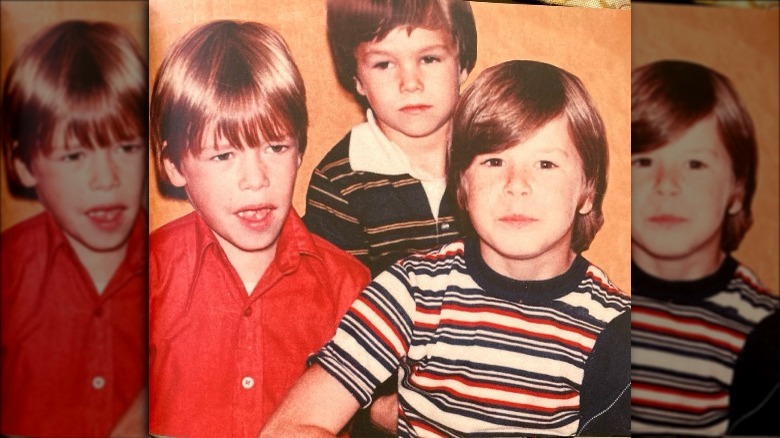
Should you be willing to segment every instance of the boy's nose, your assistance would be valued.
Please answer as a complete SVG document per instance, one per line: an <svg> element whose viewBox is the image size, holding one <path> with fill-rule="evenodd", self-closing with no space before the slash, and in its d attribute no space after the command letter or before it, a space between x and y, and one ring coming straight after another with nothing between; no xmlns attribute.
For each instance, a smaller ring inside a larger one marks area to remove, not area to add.
<svg viewBox="0 0 780 438"><path fill-rule="evenodd" d="M90 177L89 184L91 189L96 190L107 190L115 188L120 185L119 171L118 167L122 163L117 163L111 153L111 148L100 148L93 151L90 169Z"/></svg>
<svg viewBox="0 0 780 438"><path fill-rule="evenodd" d="M655 176L654 186L656 193L666 195L676 195L680 191L679 176L676 170L663 166L658 166Z"/></svg>
<svg viewBox="0 0 780 438"><path fill-rule="evenodd" d="M505 190L508 194L515 195L526 195L531 193L531 187L529 177L526 171L519 169L514 169L510 167L507 171L505 185Z"/></svg>
<svg viewBox="0 0 780 438"><path fill-rule="evenodd" d="M244 155L241 164L239 186L240 190L258 190L269 185L267 170L265 166L254 151Z"/></svg>
<svg viewBox="0 0 780 438"><path fill-rule="evenodd" d="M418 65L406 65L401 67L400 72L401 77L400 80L401 91L408 92L421 91L423 88L421 73L420 69Z"/></svg>

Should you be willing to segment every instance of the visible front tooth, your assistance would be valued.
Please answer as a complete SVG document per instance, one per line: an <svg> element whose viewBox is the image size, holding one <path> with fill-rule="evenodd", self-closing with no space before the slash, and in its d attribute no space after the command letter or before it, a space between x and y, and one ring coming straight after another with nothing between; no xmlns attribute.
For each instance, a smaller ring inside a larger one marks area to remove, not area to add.
<svg viewBox="0 0 780 438"><path fill-rule="evenodd" d="M89 212L87 216L101 220L112 220L116 218L120 213L122 209L109 209L107 210L94 210Z"/></svg>
<svg viewBox="0 0 780 438"><path fill-rule="evenodd" d="M241 218L253 220L257 220L263 217L263 216L269 209L259 209L257 210L244 210L239 212L238 214Z"/></svg>

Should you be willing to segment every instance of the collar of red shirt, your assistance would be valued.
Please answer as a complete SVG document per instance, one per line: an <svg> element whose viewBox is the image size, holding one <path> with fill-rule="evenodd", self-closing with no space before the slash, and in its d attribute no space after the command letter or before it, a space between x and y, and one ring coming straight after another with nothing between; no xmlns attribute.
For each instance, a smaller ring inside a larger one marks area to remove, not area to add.
<svg viewBox="0 0 780 438"><path fill-rule="evenodd" d="M123 263L131 273L136 273L147 270L148 214L144 209L140 209L137 215L129 236L127 251ZM47 252L52 258L60 249L67 248L68 254L76 260L78 260L74 252L64 234L60 226L51 214L47 210L44 214L46 218Z"/></svg>
<svg viewBox="0 0 780 438"><path fill-rule="evenodd" d="M320 261L323 260L312 235L305 226L300 218L293 208L290 208L278 238L274 259L269 269L273 267L283 276L293 272L298 268L302 255L311 256ZM194 213L196 220L196 251L199 257L196 264L198 271L203 264L206 251L213 245L225 263L229 263L212 230L199 214Z"/></svg>

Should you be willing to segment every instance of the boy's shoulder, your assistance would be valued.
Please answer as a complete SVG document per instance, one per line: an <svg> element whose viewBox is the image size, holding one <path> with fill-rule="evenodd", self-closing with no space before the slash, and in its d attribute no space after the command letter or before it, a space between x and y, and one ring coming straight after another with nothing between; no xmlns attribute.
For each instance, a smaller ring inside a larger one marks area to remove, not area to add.
<svg viewBox="0 0 780 438"><path fill-rule="evenodd" d="M11 302L13 296L22 291L32 291L39 290L40 283L45 279L46 265L55 248L59 246L55 240L58 233L64 243L64 238L56 223L49 213L44 212L15 224L0 234L0 281L2 285L3 302Z"/></svg>
<svg viewBox="0 0 780 438"><path fill-rule="evenodd" d="M739 289L746 293L755 295L757 301L765 301L774 299L777 300L777 297L767 288L763 284L759 278L750 268L735 260L736 264L734 271L733 279L731 281L730 287Z"/></svg>
<svg viewBox="0 0 780 438"><path fill-rule="evenodd" d="M3 253L14 254L15 257L22 253L33 251L39 254L41 248L48 248L48 243L50 243L52 237L50 232L56 224L47 212L43 212L30 218L24 220L10 227L0 234L0 240L2 244Z"/></svg>
<svg viewBox="0 0 780 438"><path fill-rule="evenodd" d="M729 283L724 286L722 291L707 298L707 302L718 306L733 316L739 316L742 320L753 324L757 324L780 308L780 299L764 286L756 274L749 268L738 261L729 257L724 265L728 263L732 266L729 270L732 274L725 280Z"/></svg>
<svg viewBox="0 0 780 438"><path fill-rule="evenodd" d="M436 282L445 281L448 275L454 273L461 274L467 272L465 257L465 241L461 239L437 247L426 251L416 252L411 254L391 265L393 269L402 271L406 277L422 274L431 279L436 279Z"/></svg>
<svg viewBox="0 0 780 438"><path fill-rule="evenodd" d="M317 166L315 172L319 172L327 175L331 175L351 172L352 168L349 159L349 151L352 132L351 129L336 145L331 148L329 152L325 155Z"/></svg>
<svg viewBox="0 0 780 438"><path fill-rule="evenodd" d="M154 259L159 261L161 257L165 259L176 259L180 254L187 253L192 253L199 240L200 228L198 212L192 212L165 224L151 233L149 237L149 252L150 259Z"/></svg>
<svg viewBox="0 0 780 438"><path fill-rule="evenodd" d="M150 235L150 242L158 245L163 244L180 242L180 239L186 239L190 237L195 237L197 233L197 212L194 211L185 215L163 225L159 228L153 231Z"/></svg>
<svg viewBox="0 0 780 438"><path fill-rule="evenodd" d="M317 255L322 260L325 265L327 270L331 272L342 270L353 272L370 279L370 275L367 267L350 254L332 243L316 234L311 232L303 226L312 242Z"/></svg>
<svg viewBox="0 0 780 438"><path fill-rule="evenodd" d="M424 263L436 263L443 260L449 260L462 258L465 252L465 242L463 239L459 239L426 251L418 252L411 254L401 261L401 263L414 264L423 262Z"/></svg>
<svg viewBox="0 0 780 438"><path fill-rule="evenodd" d="M584 281L595 289L602 291L607 294L614 295L617 297L621 297L628 301L628 295L611 281L608 276L601 268L586 260L588 264L588 266L585 272L585 276Z"/></svg>
<svg viewBox="0 0 780 438"><path fill-rule="evenodd" d="M584 267L583 273L576 290L561 297L556 300L577 308L584 309L590 317L604 324L609 324L620 315L629 314L631 304L630 297L615 285L611 281L603 270L581 256L574 263L582 263Z"/></svg>

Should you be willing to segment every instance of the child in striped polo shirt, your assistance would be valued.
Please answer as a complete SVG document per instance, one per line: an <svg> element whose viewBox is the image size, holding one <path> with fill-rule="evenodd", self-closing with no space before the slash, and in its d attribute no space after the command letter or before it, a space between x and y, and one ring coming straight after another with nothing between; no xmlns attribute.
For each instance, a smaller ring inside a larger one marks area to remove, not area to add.
<svg viewBox="0 0 780 438"><path fill-rule="evenodd" d="M327 29L333 61L339 81L366 113L366 122L356 125L322 160L313 172L307 194L305 222L307 228L355 256L376 275L398 260L416 252L429 250L462 237L455 221L456 205L446 188L445 159L451 131L451 115L459 96L460 88L476 62L476 26L469 2L460 0L329 0L327 4Z"/></svg>
<svg viewBox="0 0 780 438"><path fill-rule="evenodd" d="M448 156L448 180L456 189L457 201L471 229L470 237L398 262L374 279L343 319L336 335L313 359L313 363L271 419L262 436L322 436L337 433L360 406L369 405L374 388L398 369L398 435L403 436L497 436L594 434L629 435L629 301L600 270L582 257L603 222L602 203L605 191L608 154L605 132L600 116L579 79L556 66L532 61L510 61L485 70L463 94L453 117L453 141Z"/></svg>
<svg viewBox="0 0 780 438"><path fill-rule="evenodd" d="M751 202L756 186L757 148L752 122L729 79L705 66L683 61L660 61L636 69L632 75L632 275L632 433L714 436L735 435L779 435L780 425L775 418L780 409L780 353L777 348L780 331L777 297L765 291L753 273L730 256L752 224Z"/></svg>

